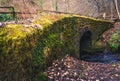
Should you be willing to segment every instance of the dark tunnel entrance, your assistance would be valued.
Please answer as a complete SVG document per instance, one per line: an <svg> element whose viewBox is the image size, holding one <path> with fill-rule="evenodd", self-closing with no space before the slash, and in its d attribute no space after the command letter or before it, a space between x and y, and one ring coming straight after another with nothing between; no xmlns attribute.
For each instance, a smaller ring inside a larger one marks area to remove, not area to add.
<svg viewBox="0 0 120 81"><path fill-rule="evenodd" d="M80 60L86 61L89 62L96 62L105 63L106 64L107 63L116 62L120 61L120 57L119 53L117 54L112 53L108 52L103 52L99 50L95 51L97 50L92 46L92 35L91 31L85 31L81 37L80 38L80 44L79 48L80 54ZM120 47L118 48L119 50L120 48Z"/></svg>
<svg viewBox="0 0 120 81"><path fill-rule="evenodd" d="M80 60L83 54L83 57L85 53L85 49L91 48L92 44L92 35L91 31L85 31L81 37L80 40L80 50L79 48L80 54Z"/></svg>

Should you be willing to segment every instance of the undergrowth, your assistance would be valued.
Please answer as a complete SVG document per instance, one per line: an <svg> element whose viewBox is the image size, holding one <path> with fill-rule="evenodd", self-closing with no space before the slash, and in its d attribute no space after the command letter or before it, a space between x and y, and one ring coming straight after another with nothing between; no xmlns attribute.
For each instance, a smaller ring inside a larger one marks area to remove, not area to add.
<svg viewBox="0 0 120 81"><path fill-rule="evenodd" d="M0 22L2 22L14 20L14 18L10 15L4 14L0 14Z"/></svg>
<svg viewBox="0 0 120 81"><path fill-rule="evenodd" d="M108 39L108 45L112 50L113 51L117 51L118 49L119 46L120 48L120 29L118 30L113 34L112 35L110 39L109 41Z"/></svg>

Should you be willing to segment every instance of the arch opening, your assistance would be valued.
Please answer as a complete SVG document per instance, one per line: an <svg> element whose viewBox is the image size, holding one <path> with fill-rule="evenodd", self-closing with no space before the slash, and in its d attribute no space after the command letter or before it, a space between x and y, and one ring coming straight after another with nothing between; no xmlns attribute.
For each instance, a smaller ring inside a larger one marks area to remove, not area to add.
<svg viewBox="0 0 120 81"><path fill-rule="evenodd" d="M93 48L92 43L92 32L90 31L85 31L81 37L80 36L80 40L79 44L80 42L79 49L80 53L79 57L80 55L80 60L83 60L89 62L98 62L108 64L106 63L116 62L120 61L120 55L118 54L116 54L108 52L105 53L100 51L96 51L96 50L97 49ZM120 48L120 47L118 48L119 50ZM120 54L120 51L119 52Z"/></svg>
<svg viewBox="0 0 120 81"><path fill-rule="evenodd" d="M91 48L92 46L92 35L91 31L85 31L81 37L80 38L80 44L79 48L80 46L79 52L80 50L80 57L81 59L83 55L84 57L85 51L85 50Z"/></svg>

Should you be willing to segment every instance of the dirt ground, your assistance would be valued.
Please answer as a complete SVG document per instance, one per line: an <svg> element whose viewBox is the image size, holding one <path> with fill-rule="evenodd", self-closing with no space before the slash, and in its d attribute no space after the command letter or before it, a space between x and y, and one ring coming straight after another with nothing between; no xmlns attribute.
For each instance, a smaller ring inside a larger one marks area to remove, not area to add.
<svg viewBox="0 0 120 81"><path fill-rule="evenodd" d="M120 62L106 64L94 62L87 62L79 60L75 58L71 57L67 55L67 57L66 55L63 59L57 60L49 67L47 68L45 73L46 73L48 77L48 81L120 81Z"/></svg>

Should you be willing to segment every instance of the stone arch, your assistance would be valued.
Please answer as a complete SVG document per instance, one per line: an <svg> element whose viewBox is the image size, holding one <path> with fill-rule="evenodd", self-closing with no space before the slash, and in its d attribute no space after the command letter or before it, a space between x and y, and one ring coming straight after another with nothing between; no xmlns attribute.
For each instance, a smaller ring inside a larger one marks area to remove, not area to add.
<svg viewBox="0 0 120 81"><path fill-rule="evenodd" d="M80 55L79 55L81 59L82 53L84 53L84 50L92 47L92 32L89 30L85 30L80 37L79 47L79 51Z"/></svg>

